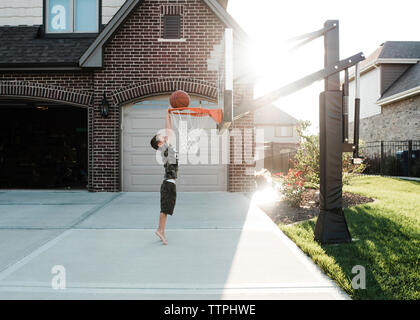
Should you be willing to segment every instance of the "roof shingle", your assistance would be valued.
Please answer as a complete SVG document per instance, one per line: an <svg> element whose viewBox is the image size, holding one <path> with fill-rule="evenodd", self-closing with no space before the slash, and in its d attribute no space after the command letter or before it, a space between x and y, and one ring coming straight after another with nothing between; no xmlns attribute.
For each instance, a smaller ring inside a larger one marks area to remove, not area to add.
<svg viewBox="0 0 420 320"><path fill-rule="evenodd" d="M0 29L0 65L4 67L25 66L29 65L38 66L64 66L79 67L78 60L83 53L94 40L92 37L80 38L55 38L39 37L39 26L2 26Z"/></svg>
<svg viewBox="0 0 420 320"><path fill-rule="evenodd" d="M420 41L388 41L384 43L383 48L379 56L380 59L420 59Z"/></svg>

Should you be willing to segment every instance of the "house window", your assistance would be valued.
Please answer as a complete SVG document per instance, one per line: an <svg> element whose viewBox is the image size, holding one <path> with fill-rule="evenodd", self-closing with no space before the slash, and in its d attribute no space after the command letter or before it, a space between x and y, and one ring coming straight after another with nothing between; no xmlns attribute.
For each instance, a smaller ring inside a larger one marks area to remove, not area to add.
<svg viewBox="0 0 420 320"><path fill-rule="evenodd" d="M164 33L163 38L166 39L178 39L180 38L181 20L179 15L165 15L164 18Z"/></svg>
<svg viewBox="0 0 420 320"><path fill-rule="evenodd" d="M284 126L280 127L276 127L275 130L275 135L278 137L293 137L293 127L291 126Z"/></svg>
<svg viewBox="0 0 420 320"><path fill-rule="evenodd" d="M94 33L98 32L99 22L99 0L46 0L46 12L45 10L46 18L46 29L48 33Z"/></svg>

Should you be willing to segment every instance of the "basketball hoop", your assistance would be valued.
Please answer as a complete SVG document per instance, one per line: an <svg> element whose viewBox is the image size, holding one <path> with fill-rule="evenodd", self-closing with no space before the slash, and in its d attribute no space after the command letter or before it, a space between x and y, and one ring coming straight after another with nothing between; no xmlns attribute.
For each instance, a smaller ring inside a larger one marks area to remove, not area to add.
<svg viewBox="0 0 420 320"><path fill-rule="evenodd" d="M200 139L200 131L211 126L214 122L218 124L222 123L223 115L222 109L209 109L198 107L182 107L180 108L169 108L168 112L170 116L173 127L179 130L180 134L184 134L186 136L180 137L180 152L185 152L199 143ZM186 145L181 145L181 143L186 141Z"/></svg>

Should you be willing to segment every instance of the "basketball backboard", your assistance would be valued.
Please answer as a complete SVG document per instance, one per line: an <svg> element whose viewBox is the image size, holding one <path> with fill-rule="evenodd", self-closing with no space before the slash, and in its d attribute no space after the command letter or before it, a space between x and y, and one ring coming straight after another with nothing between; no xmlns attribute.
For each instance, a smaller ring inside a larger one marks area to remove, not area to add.
<svg viewBox="0 0 420 320"><path fill-rule="evenodd" d="M232 122L233 118L233 30L228 27L225 31L222 43L222 49L223 53L221 56L222 58L219 65L218 78L218 102L219 106L223 111L223 118L222 122L218 125L219 133L221 133L227 129L228 129Z"/></svg>

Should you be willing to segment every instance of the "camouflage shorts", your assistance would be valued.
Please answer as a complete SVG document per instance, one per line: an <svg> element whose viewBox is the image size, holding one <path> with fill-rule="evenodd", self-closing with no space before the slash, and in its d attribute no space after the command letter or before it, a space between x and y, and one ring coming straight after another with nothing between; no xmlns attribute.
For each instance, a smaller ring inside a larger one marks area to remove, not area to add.
<svg viewBox="0 0 420 320"><path fill-rule="evenodd" d="M170 215L174 214L173 213L176 201L176 184L165 180L161 185L160 194L161 195L160 200L161 208L161 212Z"/></svg>

